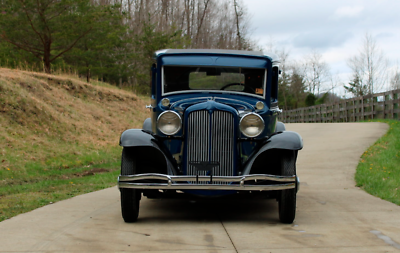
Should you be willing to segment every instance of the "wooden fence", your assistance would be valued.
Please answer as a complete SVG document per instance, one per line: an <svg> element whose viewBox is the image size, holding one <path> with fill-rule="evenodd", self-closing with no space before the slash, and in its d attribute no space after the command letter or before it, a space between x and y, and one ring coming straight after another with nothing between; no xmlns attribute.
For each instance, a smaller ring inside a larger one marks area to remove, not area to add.
<svg viewBox="0 0 400 253"><path fill-rule="evenodd" d="M400 89L386 92L368 95L344 100L342 100L332 104L323 104L309 107L283 111L279 116L279 120L285 123L301 123L324 122L354 122L371 119L395 119L399 120L400 108L399 109L400 97Z"/></svg>

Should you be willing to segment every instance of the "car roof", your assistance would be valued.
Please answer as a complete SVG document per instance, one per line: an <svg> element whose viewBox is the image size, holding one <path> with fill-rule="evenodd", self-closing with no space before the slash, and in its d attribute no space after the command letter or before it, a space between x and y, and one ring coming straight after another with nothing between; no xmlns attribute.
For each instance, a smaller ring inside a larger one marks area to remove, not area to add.
<svg viewBox="0 0 400 253"><path fill-rule="evenodd" d="M269 58L273 62L279 62L279 58L273 53L267 53L260 51L256 51L236 50L214 49L162 49L164 50L159 50L154 53L154 58L158 58L157 57L162 55L183 54L220 54L235 55L250 56L265 57Z"/></svg>

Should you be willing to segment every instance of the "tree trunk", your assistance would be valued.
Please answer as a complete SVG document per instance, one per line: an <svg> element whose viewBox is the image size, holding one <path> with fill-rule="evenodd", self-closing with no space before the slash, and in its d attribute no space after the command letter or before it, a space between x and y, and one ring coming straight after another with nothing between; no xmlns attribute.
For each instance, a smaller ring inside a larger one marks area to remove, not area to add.
<svg viewBox="0 0 400 253"><path fill-rule="evenodd" d="M90 70L88 67L86 75L87 79L87 83L91 82L90 81Z"/></svg>
<svg viewBox="0 0 400 253"><path fill-rule="evenodd" d="M44 52L43 57L44 69L45 73L51 74L51 64L50 60L51 54L51 42L47 39L46 38L44 45Z"/></svg>
<svg viewBox="0 0 400 253"><path fill-rule="evenodd" d="M240 27L239 20L241 16L240 11L239 12L237 2L238 1L234 0L234 7L235 11L236 25L237 33L238 49L241 50L242 50L242 40L240 31Z"/></svg>

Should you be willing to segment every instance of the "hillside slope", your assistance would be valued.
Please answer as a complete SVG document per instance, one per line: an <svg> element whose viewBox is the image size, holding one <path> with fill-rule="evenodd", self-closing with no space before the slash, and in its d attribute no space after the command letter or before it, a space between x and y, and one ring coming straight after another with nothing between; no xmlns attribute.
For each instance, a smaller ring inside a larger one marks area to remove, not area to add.
<svg viewBox="0 0 400 253"><path fill-rule="evenodd" d="M32 184L40 184L56 180L58 185L62 180L81 177L88 171L93 170L93 165L112 162L118 163L120 156L120 149L118 143L121 132L129 128L140 128L145 118L149 117L149 111L145 109L146 99L140 98L134 94L103 83L89 84L73 77L59 76L0 68L0 213L0 221L5 209L13 207L24 198L20 196L15 200L15 194L25 194L24 188L33 191ZM96 170L101 172L118 170L115 164L109 170ZM36 190L42 193L47 186L42 185Z"/></svg>

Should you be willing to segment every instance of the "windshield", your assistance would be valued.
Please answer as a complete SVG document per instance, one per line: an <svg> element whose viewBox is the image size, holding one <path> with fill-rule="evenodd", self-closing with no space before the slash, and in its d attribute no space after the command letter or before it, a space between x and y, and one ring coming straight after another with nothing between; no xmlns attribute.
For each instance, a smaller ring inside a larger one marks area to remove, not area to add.
<svg viewBox="0 0 400 253"><path fill-rule="evenodd" d="M264 96L266 69L254 68L226 67L207 67L185 66L163 66L163 92L166 93L182 91L205 90L216 90L236 92L247 93L260 96Z"/></svg>

